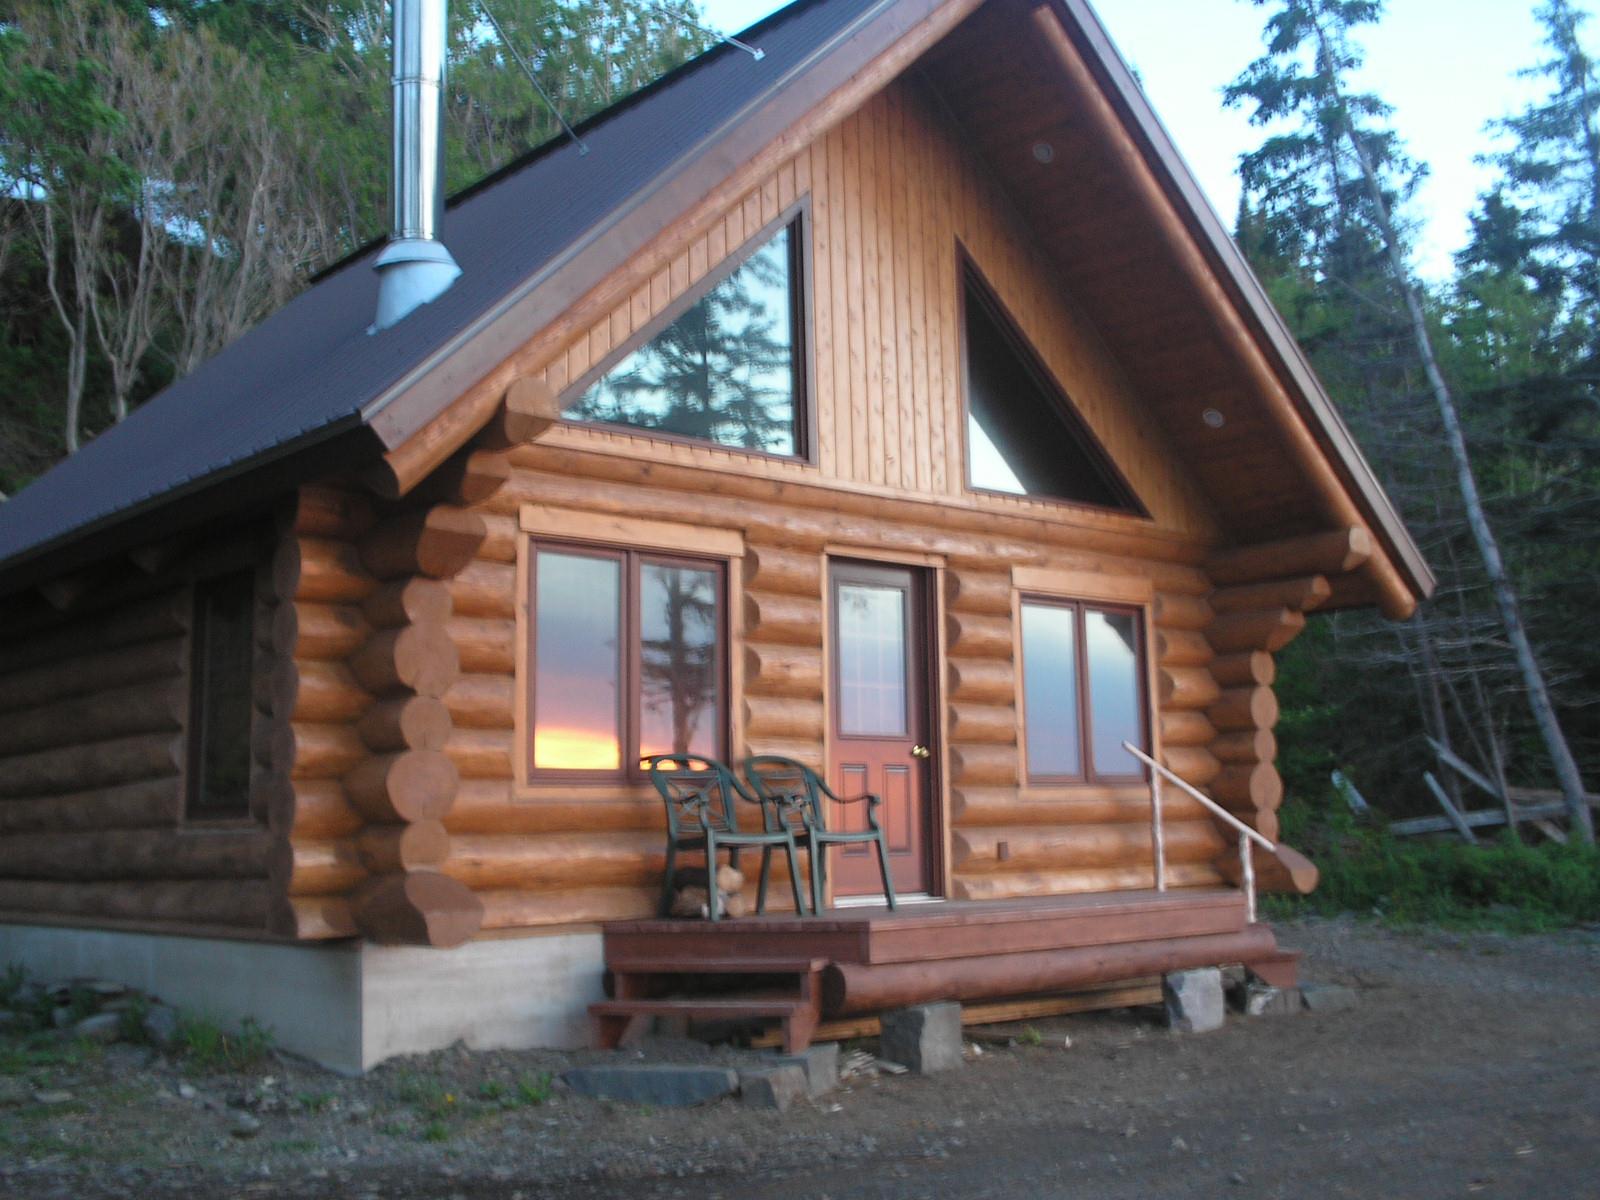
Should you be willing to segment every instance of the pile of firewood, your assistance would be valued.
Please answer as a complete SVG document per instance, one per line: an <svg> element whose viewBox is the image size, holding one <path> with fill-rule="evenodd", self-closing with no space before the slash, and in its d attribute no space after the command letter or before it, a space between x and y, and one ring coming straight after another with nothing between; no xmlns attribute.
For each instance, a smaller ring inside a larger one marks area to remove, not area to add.
<svg viewBox="0 0 1600 1200"><path fill-rule="evenodd" d="M673 873L674 899L670 912L673 917L707 918L709 914L708 876L705 868L684 868ZM743 893L745 878L742 872L728 865L720 865L715 874L720 914L727 917L743 917L749 909Z"/></svg>

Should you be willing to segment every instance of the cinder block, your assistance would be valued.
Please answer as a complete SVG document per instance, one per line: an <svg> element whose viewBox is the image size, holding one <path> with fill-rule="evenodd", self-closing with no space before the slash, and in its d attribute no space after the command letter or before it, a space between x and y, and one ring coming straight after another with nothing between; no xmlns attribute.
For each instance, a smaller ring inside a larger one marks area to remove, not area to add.
<svg viewBox="0 0 1600 1200"><path fill-rule="evenodd" d="M953 1001L911 1007L886 1013L881 1018L880 1052L883 1058L903 1065L914 1073L928 1074L960 1067L963 1063L960 1005Z"/></svg>
<svg viewBox="0 0 1600 1200"><path fill-rule="evenodd" d="M1306 983L1301 986L1300 991L1304 1008L1315 1013L1324 1013L1342 1011L1356 1007L1359 1002L1358 993L1352 988L1340 985Z"/></svg>
<svg viewBox="0 0 1600 1200"><path fill-rule="evenodd" d="M1201 1033L1221 1028L1225 1018L1225 1005L1220 971L1216 967L1169 973L1163 979L1163 994L1168 1024L1174 1031L1185 1033Z"/></svg>
<svg viewBox="0 0 1600 1200"><path fill-rule="evenodd" d="M1302 1011L1302 1000L1299 988L1279 988L1251 982L1244 988L1241 1012L1253 1017L1291 1015Z"/></svg>
<svg viewBox="0 0 1600 1200"><path fill-rule="evenodd" d="M839 1047L837 1043L818 1043L810 1046L799 1055L776 1055L775 1060L777 1064L798 1066L804 1071L807 1079L809 1096L816 1097L824 1094L839 1086Z"/></svg>
<svg viewBox="0 0 1600 1200"><path fill-rule="evenodd" d="M788 1063L739 1073L741 1096L744 1103L755 1108L785 1111L796 1100L808 1094L808 1085L805 1070L795 1062Z"/></svg>
<svg viewBox="0 0 1600 1200"><path fill-rule="evenodd" d="M739 1075L731 1069L687 1065L638 1063L574 1068L560 1076L572 1091L590 1097L665 1107L686 1107L708 1102L733 1093L739 1086Z"/></svg>

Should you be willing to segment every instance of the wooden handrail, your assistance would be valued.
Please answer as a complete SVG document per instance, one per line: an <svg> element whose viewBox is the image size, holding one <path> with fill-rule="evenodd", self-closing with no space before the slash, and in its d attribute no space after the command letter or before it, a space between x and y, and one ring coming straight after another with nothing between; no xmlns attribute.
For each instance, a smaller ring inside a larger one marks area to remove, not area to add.
<svg viewBox="0 0 1600 1200"><path fill-rule="evenodd" d="M1271 853L1276 850L1275 844L1257 831L1242 822L1211 799L1125 740L1122 747L1166 779L1176 785L1241 834Z"/></svg>

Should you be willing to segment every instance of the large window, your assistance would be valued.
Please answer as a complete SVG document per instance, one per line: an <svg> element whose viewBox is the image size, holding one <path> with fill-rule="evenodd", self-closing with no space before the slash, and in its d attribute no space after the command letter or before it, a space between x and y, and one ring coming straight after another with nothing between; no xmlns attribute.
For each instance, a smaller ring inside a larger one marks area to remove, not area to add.
<svg viewBox="0 0 1600 1200"><path fill-rule="evenodd" d="M1021 606L1024 709L1027 773L1030 782L1093 782L1142 778L1143 767L1121 745L1125 741L1142 748L1146 745L1143 644L1138 611L1132 609L1055 600L1025 599Z"/></svg>
<svg viewBox="0 0 1600 1200"><path fill-rule="evenodd" d="M248 818L251 756L254 577L247 571L201 581L195 587L191 637L191 715L188 738L186 814L191 820Z"/></svg>
<svg viewBox="0 0 1600 1200"><path fill-rule="evenodd" d="M668 326L611 367L564 409L569 419L607 423L784 456L802 455L799 349L798 225L790 225L762 244L696 298Z"/></svg>
<svg viewBox="0 0 1600 1200"><path fill-rule="evenodd" d="M535 775L635 776L645 755L686 751L720 758L725 728L724 568L720 563L639 552L538 543L532 553L530 671L531 772Z"/></svg>

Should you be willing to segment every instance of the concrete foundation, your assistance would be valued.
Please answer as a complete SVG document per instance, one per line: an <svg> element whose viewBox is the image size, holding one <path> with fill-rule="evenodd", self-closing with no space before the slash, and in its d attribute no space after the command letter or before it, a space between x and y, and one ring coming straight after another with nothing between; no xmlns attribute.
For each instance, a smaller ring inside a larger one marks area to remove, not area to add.
<svg viewBox="0 0 1600 1200"><path fill-rule="evenodd" d="M601 998L602 953L599 933L576 933L477 941L452 950L379 946L361 943L289 944L58 927L0 924L0 967L16 963L41 980L92 977L118 981L227 1026L251 1015L270 1031L277 1046L344 1073L356 1075L393 1056L431 1051L460 1041L475 1049L581 1047L589 1042L588 1004Z"/></svg>

